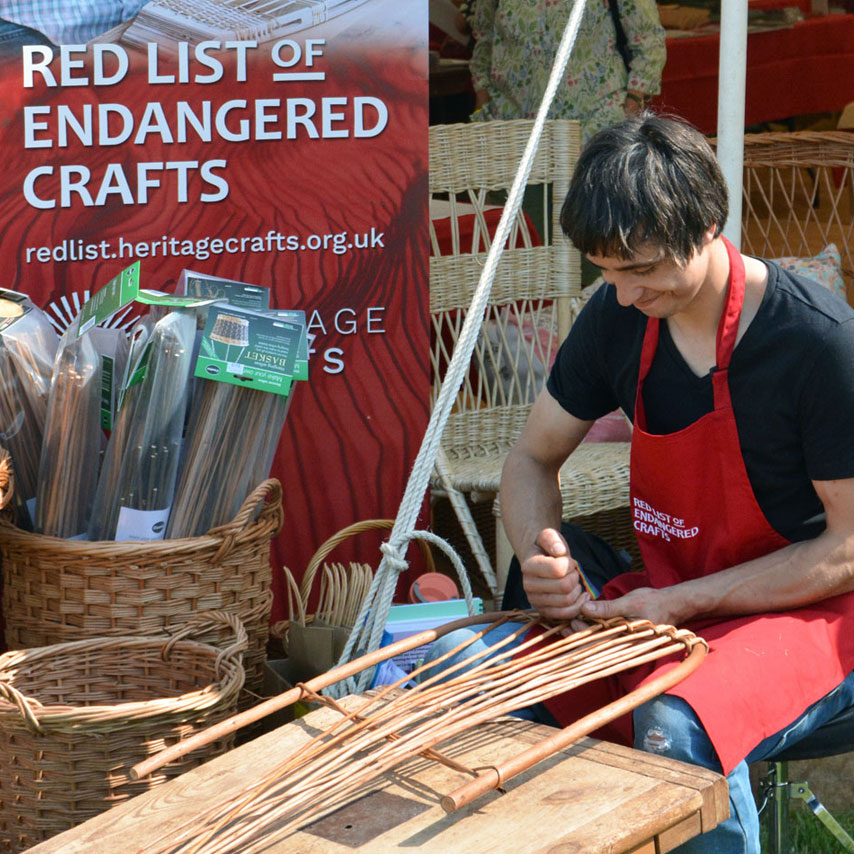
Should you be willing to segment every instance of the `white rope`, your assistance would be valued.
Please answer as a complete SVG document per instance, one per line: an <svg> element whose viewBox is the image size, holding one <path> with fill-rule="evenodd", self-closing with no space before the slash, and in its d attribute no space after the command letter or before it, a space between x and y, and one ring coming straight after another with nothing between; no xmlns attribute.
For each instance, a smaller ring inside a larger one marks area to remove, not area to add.
<svg viewBox="0 0 854 854"><path fill-rule="evenodd" d="M470 615L474 613L469 582L459 558L448 544L428 532L415 530L415 526L439 451L441 437L470 361L480 332L495 273L512 225L521 206L524 187L527 183L548 113L564 74L580 26L585 0L575 0L558 48L552 70L521 161L501 216L464 324L443 381L410 476L388 541L381 546L383 556L363 606L340 659L339 664L379 647L399 575L409 567L404 555L411 540L416 537L441 542L443 550L450 555L463 585ZM343 680L327 689L327 693L337 697L367 690L373 677L373 672L365 671L354 678Z"/></svg>

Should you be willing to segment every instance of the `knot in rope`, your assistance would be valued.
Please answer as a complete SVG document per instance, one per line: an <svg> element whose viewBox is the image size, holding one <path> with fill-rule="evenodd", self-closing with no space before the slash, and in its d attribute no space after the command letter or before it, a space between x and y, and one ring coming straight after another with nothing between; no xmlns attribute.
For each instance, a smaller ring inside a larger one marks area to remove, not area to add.
<svg viewBox="0 0 854 854"><path fill-rule="evenodd" d="M400 574L408 569L409 565L398 546L394 545L389 541L380 544L380 549L386 557L387 565L398 574Z"/></svg>

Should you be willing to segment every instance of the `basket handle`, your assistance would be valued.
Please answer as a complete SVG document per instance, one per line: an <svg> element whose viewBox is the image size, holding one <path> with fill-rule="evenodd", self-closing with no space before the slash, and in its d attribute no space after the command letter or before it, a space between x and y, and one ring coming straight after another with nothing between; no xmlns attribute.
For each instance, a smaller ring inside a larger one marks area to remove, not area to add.
<svg viewBox="0 0 854 854"><path fill-rule="evenodd" d="M260 483L247 497L235 517L229 525L239 529L245 528L254 518L256 507L262 502L266 502L257 519L275 518L282 515L280 510L276 511L282 500L282 489L280 481L274 478L268 478Z"/></svg>
<svg viewBox="0 0 854 854"><path fill-rule="evenodd" d="M213 560L213 564L218 564L230 554L238 537L253 521L260 525L270 525L270 538L277 536L282 529L284 518L282 506L282 489L280 481L273 477L263 481L247 496L233 520L225 525L218 526L209 530L207 536L222 537L222 542ZM263 502L263 507L255 519L256 507Z"/></svg>
<svg viewBox="0 0 854 854"><path fill-rule="evenodd" d="M320 546L308 563L301 583L300 592L303 603L307 603L315 576L322 562L337 546L350 537L371 530L391 530L396 522L392 519L370 519L357 522L347 526L333 535ZM419 538L417 542L424 556L428 571L435 572L435 563L428 544Z"/></svg>
<svg viewBox="0 0 854 854"><path fill-rule="evenodd" d="M220 651L215 662L216 671L219 676L223 663L227 660L239 661L239 657L248 647L248 638L244 625L236 614L217 610L211 610L197 615L190 620L178 631L165 642L161 651L161 656L164 661L168 660L176 643L194 636L221 625L225 625L231 627L235 634L235 639L231 644Z"/></svg>
<svg viewBox="0 0 854 854"><path fill-rule="evenodd" d="M28 728L35 733L41 733L43 729L35 713L34 709L43 707L42 703L34 698L27 697L10 684L4 681L0 681L0 698L4 699L16 706L23 718Z"/></svg>

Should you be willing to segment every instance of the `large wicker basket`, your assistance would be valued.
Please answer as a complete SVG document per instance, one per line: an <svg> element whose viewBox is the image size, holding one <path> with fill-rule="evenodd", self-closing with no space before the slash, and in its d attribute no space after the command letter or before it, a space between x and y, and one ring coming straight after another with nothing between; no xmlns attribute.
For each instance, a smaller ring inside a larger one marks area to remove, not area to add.
<svg viewBox="0 0 854 854"><path fill-rule="evenodd" d="M246 647L246 633L236 616L212 612L199 616L172 637L96 638L34 649L13 651L0 655L0 852L20 852L230 748L231 739L220 740L175 761L144 780L131 781L130 768L179 740L234 714L244 675L240 654ZM189 638L214 624L231 633L232 644L224 650Z"/></svg>
<svg viewBox="0 0 854 854"><path fill-rule="evenodd" d="M236 615L245 625L250 644L244 659L247 692L261 693L272 599L271 585L270 542L282 527L281 484L270 478L259 485L248 497L233 521L198 537L148 542L95 542L67 540L22 531L7 518L0 518L0 551L4 578L3 605L7 649L23 649L104 636L134 636L157 633L183 624L200 612L213 609ZM229 637L223 628L214 630L202 640L214 644Z"/></svg>

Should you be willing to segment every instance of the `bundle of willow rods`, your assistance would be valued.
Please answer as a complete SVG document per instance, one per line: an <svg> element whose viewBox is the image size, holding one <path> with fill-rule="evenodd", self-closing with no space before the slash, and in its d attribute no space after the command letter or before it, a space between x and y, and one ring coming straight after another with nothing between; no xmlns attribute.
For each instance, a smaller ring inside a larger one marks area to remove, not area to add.
<svg viewBox="0 0 854 854"><path fill-rule="evenodd" d="M97 483L103 440L100 418L101 386L101 359L89 335L85 334L78 338L75 324L63 336L54 368L40 459L35 527L39 533L64 538L75 538L86 534Z"/></svg>
<svg viewBox="0 0 854 854"><path fill-rule="evenodd" d="M48 322L35 309L0 333L0 440L10 453L16 480L14 499L19 523L26 527L31 524L27 502L36 497L40 456L46 416L52 369L58 338Z"/></svg>
<svg viewBox="0 0 854 854"><path fill-rule="evenodd" d="M196 323L193 315L177 311L168 314L154 325L146 346L150 347L145 377L127 392L109 443L95 498L89 529L89 540L111 540L115 538L122 508L150 512L168 510L173 499L187 405Z"/></svg>
<svg viewBox="0 0 854 854"><path fill-rule="evenodd" d="M147 854L255 854L291 834L319 813L332 810L384 772L419 754L488 781L483 791L500 784L502 777L494 784L487 777L442 756L435 746L495 717L573 689L578 686L678 652L691 651L690 658L664 676L671 684L650 686L642 690L660 692L686 676L703 658L693 655L704 642L690 632L640 621L613 620L598 622L589 629L562 637L566 624L546 627L543 635L525 640L519 647L509 641L526 632L536 619L524 616L516 633L502 644L438 673L435 668L486 633L486 628L441 658L409 675L420 678L419 686L403 692L394 691L401 683L390 686L349 713L331 699L315 694L312 699L338 709L343 717L272 770L227 799L197 814L182 827L162 836L147 848ZM509 777L569 744L550 738L519 765L517 757L501 769ZM603 720L591 715L578 722L587 728L575 735L572 726L555 732L573 740L625 711L621 709ZM447 810L460 805L454 798L464 787L442 801ZM493 626L520 615L502 614ZM637 704L648 698L639 691L632 692Z"/></svg>
<svg viewBox="0 0 854 854"><path fill-rule="evenodd" d="M10 453L16 479L15 503L18 520L26 525L29 518L27 502L36 496L40 456L46 412L46 401L35 401L26 392L27 382L19 376L16 365L5 346L0 346L0 424L2 428L0 440Z"/></svg>
<svg viewBox="0 0 854 854"><path fill-rule="evenodd" d="M291 395L279 395L221 382L204 380L197 383L188 426L180 475L166 536L172 538L199 536L213 528L231 521L252 489L268 476L290 403Z"/></svg>
<svg viewBox="0 0 854 854"><path fill-rule="evenodd" d="M46 403L55 358L59 343L59 337L43 312L35 307L29 311L0 333L0 339L13 358L20 376L28 378L31 384L29 393L44 399Z"/></svg>

